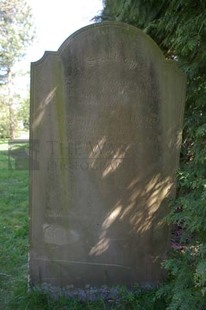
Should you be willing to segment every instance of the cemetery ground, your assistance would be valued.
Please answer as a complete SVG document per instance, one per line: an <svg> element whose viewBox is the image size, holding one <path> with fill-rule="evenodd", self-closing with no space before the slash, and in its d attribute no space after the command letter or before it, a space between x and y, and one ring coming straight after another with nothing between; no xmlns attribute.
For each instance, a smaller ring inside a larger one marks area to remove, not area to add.
<svg viewBox="0 0 206 310"><path fill-rule="evenodd" d="M4 140L0 144L0 236L0 310L12 309L19 310L30 310L34 309L38 310L49 309L99 309L142 309L146 310L153 309L167 309L163 301L156 298L156 291L152 290L142 291L137 285L133 292L129 292L125 287L119 287L119 294L117 299L91 301L80 301L76 299L69 300L64 298L54 299L44 293L37 291L29 292L27 283L28 273L28 207L29 173L28 169L15 169L14 163L9 163L8 150L8 142Z"/></svg>

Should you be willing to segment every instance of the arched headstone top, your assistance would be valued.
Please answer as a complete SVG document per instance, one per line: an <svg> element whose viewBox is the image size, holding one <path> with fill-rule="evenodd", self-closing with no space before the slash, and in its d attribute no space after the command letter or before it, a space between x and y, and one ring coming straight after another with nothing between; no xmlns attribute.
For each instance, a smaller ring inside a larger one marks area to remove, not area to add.
<svg viewBox="0 0 206 310"><path fill-rule="evenodd" d="M140 29L134 26L121 22L109 21L111 22L105 22L92 24L84 27L78 30L69 36L60 46L58 50L59 54L60 53L65 49L66 49L69 44L71 44L72 41L76 39L81 35L85 35L87 33L92 32L91 35L94 31L96 32L100 31L99 35L102 36L104 32L105 33L111 32L111 30L124 31L126 35L132 35L137 37L140 36L144 38L152 48L156 49L164 59L164 54L163 56L162 52L158 46L153 39Z"/></svg>
<svg viewBox="0 0 206 310"><path fill-rule="evenodd" d="M86 26L76 31L67 38L60 46L57 51L45 51L44 55L38 60L32 63L32 65L38 65L45 60L48 56L56 56L60 55L66 51L73 42L73 41L78 40L87 35L93 36L95 32L99 39L104 40L103 36L109 32L110 33L113 31L117 33L124 32L126 40L143 40L149 49L154 53L158 55L162 62L166 65L171 65L174 70L176 69L181 75L185 75L178 67L175 61L165 59L163 53L159 47L153 39L142 30L134 26L125 23L112 21L113 22L108 22L96 23Z"/></svg>

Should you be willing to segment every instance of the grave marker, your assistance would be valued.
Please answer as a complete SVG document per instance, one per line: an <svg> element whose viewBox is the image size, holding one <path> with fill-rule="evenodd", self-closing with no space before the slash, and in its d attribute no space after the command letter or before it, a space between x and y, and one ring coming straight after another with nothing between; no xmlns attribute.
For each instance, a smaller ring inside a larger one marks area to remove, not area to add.
<svg viewBox="0 0 206 310"><path fill-rule="evenodd" d="M94 287L120 285L130 285L136 283L157 285L165 276L160 264L166 256L170 241L170 232L163 220L168 211L168 198L175 195L175 174L178 167L182 128L185 94L185 75L179 70L174 62L165 60L160 50L151 38L135 27L120 23L112 22L92 25L79 30L66 40L57 52L46 52L42 59L32 64L31 81L31 124L30 137L31 141L38 141L39 149L38 155L39 169L33 169L31 160L30 169L30 285L48 284L59 287L83 288L88 284Z"/></svg>

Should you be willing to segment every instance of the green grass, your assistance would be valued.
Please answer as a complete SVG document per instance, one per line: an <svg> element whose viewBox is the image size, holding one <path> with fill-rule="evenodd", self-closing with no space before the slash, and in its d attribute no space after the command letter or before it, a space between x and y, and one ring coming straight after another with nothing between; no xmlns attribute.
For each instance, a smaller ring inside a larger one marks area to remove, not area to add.
<svg viewBox="0 0 206 310"><path fill-rule="evenodd" d="M0 144L0 309L11 309L9 306L9 302L13 297L15 289L21 284L27 282L27 263L28 241L28 218L27 214L28 206L28 171L24 170L20 170L8 169L8 151L7 153L8 144L5 142Z"/></svg>
<svg viewBox="0 0 206 310"><path fill-rule="evenodd" d="M93 302L83 302L73 299L68 300L62 297L57 300L52 299L49 295L39 291L28 292L27 282L28 268L28 191L29 175L28 170L16 170L14 161L12 158L10 165L14 169L8 169L8 145L5 140L0 142L0 310L35 310L54 309L58 310L69 309L99 309L97 310L114 309L157 310L166 309L165 304L160 300L155 300L155 291L143 291L138 288L132 293L121 287L119 301L112 300L106 301L100 300Z"/></svg>

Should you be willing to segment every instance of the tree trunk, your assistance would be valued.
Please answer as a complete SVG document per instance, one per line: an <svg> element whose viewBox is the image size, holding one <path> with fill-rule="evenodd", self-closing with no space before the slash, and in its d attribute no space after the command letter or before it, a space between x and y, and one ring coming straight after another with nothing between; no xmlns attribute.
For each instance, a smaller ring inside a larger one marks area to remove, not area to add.
<svg viewBox="0 0 206 310"><path fill-rule="evenodd" d="M14 139L15 137L15 115L13 107L13 101L12 86L12 77L11 70L9 70L8 79L8 97L9 113L9 123L10 139Z"/></svg>

